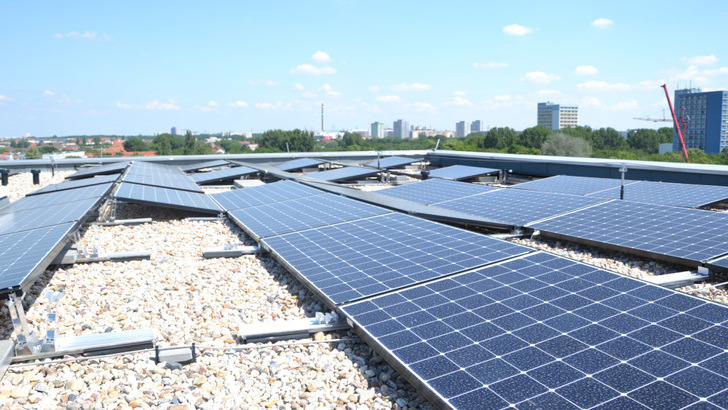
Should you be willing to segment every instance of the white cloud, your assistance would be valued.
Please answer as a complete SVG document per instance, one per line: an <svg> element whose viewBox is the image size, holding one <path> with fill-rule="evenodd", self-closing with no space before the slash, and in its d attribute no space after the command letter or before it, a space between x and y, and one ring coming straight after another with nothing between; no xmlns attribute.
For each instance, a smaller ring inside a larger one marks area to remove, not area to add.
<svg viewBox="0 0 728 410"><path fill-rule="evenodd" d="M52 34L55 39L64 39L68 38L73 39L80 39L94 41L111 41L114 39L106 34L98 35L96 32L88 31L81 33L74 31L72 31L65 34L59 33Z"/></svg>
<svg viewBox="0 0 728 410"><path fill-rule="evenodd" d="M603 104L600 100L595 97L586 97L581 100L580 106L585 107L595 107L603 111L621 111L634 112L639 109L639 105L636 99L631 100L622 102L608 106Z"/></svg>
<svg viewBox="0 0 728 410"><path fill-rule="evenodd" d="M313 65L309 64L302 64L293 69L290 70L290 73L298 73L314 75L330 75L335 73L338 71L334 68L330 67L317 67Z"/></svg>
<svg viewBox="0 0 728 410"><path fill-rule="evenodd" d="M498 96L495 96L494 99L495 101L504 102L510 102L514 99L509 95L502 95Z"/></svg>
<svg viewBox="0 0 728 410"><path fill-rule="evenodd" d="M432 112L436 111L436 108L432 105L428 103L422 102L417 102L419 103L409 104L405 104L404 108L417 112Z"/></svg>
<svg viewBox="0 0 728 410"><path fill-rule="evenodd" d="M203 106L199 107L194 107L194 109L196 109L200 111L205 113L210 112L214 110L212 107L206 106Z"/></svg>
<svg viewBox="0 0 728 410"><path fill-rule="evenodd" d="M466 96L467 94L467 92L463 91L455 91L454 90L453 95L458 96Z"/></svg>
<svg viewBox="0 0 728 410"><path fill-rule="evenodd" d="M54 92L49 90L45 90L43 94L45 96L51 96L55 94Z"/></svg>
<svg viewBox="0 0 728 410"><path fill-rule="evenodd" d="M523 26L518 24L512 24L507 26L503 27L503 32L509 35L516 36L523 36L531 33L533 30L532 28Z"/></svg>
<svg viewBox="0 0 728 410"><path fill-rule="evenodd" d="M212 107L216 107L220 105L215 101L213 100L208 103L208 106Z"/></svg>
<svg viewBox="0 0 728 410"><path fill-rule="evenodd" d="M157 100L147 104L144 108L151 110L179 110L180 108L175 100L170 99L168 102L161 102Z"/></svg>
<svg viewBox="0 0 728 410"><path fill-rule="evenodd" d="M392 86L391 89L396 92L411 91L427 91L432 88L430 85L418 83L407 84L403 82L403 83L396 85Z"/></svg>
<svg viewBox="0 0 728 410"><path fill-rule="evenodd" d="M686 57L682 59L688 64L691 65L713 65L718 62L718 58L713 54L706 56L695 56L688 58Z"/></svg>
<svg viewBox="0 0 728 410"><path fill-rule="evenodd" d="M321 88L321 90L325 92L328 96L332 96L336 97L340 95L340 92L336 91L333 91L333 90L330 84L324 84Z"/></svg>
<svg viewBox="0 0 728 410"><path fill-rule="evenodd" d="M543 89L545 90L538 90L537 94L542 97L551 97L558 96L562 95L562 92L555 90Z"/></svg>
<svg viewBox="0 0 728 410"><path fill-rule="evenodd" d="M504 62L474 62L472 67L478 68L493 69L502 68L506 68L508 67L508 63Z"/></svg>
<svg viewBox="0 0 728 410"><path fill-rule="evenodd" d="M467 107L472 106L472 104L470 100L458 95L456 95L453 99L453 100L447 102L443 105L450 106L454 106Z"/></svg>
<svg viewBox="0 0 728 410"><path fill-rule="evenodd" d="M363 102L362 101L361 106L364 107L367 112L378 113L382 112L381 108L376 104L371 104L371 105L365 102Z"/></svg>
<svg viewBox="0 0 728 410"><path fill-rule="evenodd" d="M494 110L492 109L510 108L516 106L526 107L524 106L532 107L536 104L532 101L529 101L522 97L518 95L514 96L508 95L500 95L495 97L491 100L484 101L481 105L483 109Z"/></svg>
<svg viewBox="0 0 728 410"><path fill-rule="evenodd" d="M301 91L305 90L305 88L302 84L298 83L296 84L295 84L293 88L296 90Z"/></svg>
<svg viewBox="0 0 728 410"><path fill-rule="evenodd" d="M610 27L615 23L611 20L606 18L599 18L597 19L591 23L592 26L601 29L605 29Z"/></svg>
<svg viewBox="0 0 728 410"><path fill-rule="evenodd" d="M307 91L302 94L302 96L305 98L313 98L318 96L317 94L311 91Z"/></svg>
<svg viewBox="0 0 728 410"><path fill-rule="evenodd" d="M594 80L578 84L577 88L581 90L592 91L623 91L628 90L633 87L628 84L624 83L615 83L611 84L604 81L597 81Z"/></svg>
<svg viewBox="0 0 728 410"><path fill-rule="evenodd" d="M12 101L14 100L10 97L9 96L0 94L0 101Z"/></svg>
<svg viewBox="0 0 728 410"><path fill-rule="evenodd" d="M273 86L278 85L281 83L271 80L264 80L261 79L257 80L250 80L248 83L251 85L262 85Z"/></svg>
<svg viewBox="0 0 728 410"><path fill-rule="evenodd" d="M312 57L313 60L320 63L326 63L331 61L330 55L328 53L321 51L317 51Z"/></svg>
<svg viewBox="0 0 728 410"><path fill-rule="evenodd" d="M241 101L240 100L230 103L228 103L228 106L233 107L247 108L248 106L248 105L245 101Z"/></svg>
<svg viewBox="0 0 728 410"><path fill-rule="evenodd" d="M380 91L380 87L376 86L372 86L368 87L368 89L370 92L378 92Z"/></svg>
<svg viewBox="0 0 728 410"><path fill-rule="evenodd" d="M553 81L560 80L560 77L553 74L548 74L543 72L537 71L533 71L535 72L530 72L525 75L525 78L521 81L526 81L534 83L540 83L544 84L549 83Z"/></svg>
<svg viewBox="0 0 728 410"><path fill-rule="evenodd" d="M376 98L377 101L384 102L400 102L402 101L400 97L395 95L386 95L384 96L380 96Z"/></svg>
<svg viewBox="0 0 728 410"><path fill-rule="evenodd" d="M257 103L256 102L255 107L261 109L287 109L291 107L293 105L290 103L284 105L280 102L276 102L275 104L267 103L263 102L265 103Z"/></svg>
<svg viewBox="0 0 728 410"><path fill-rule="evenodd" d="M580 66L577 66L574 72L574 74L581 76L596 75L598 72L597 68L593 66L589 65L584 65Z"/></svg>
<svg viewBox="0 0 728 410"><path fill-rule="evenodd" d="M116 104L115 104L117 108L127 109L131 109L132 107L133 106L129 104L125 104L120 102L116 102Z"/></svg>
<svg viewBox="0 0 728 410"><path fill-rule="evenodd" d="M582 99L580 104L582 107L595 106L602 106L603 104L595 97L587 97Z"/></svg>

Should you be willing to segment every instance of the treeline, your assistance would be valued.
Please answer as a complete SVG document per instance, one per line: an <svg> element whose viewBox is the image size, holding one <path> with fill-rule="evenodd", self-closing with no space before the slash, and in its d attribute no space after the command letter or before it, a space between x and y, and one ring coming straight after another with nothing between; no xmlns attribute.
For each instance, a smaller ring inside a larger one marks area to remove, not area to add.
<svg viewBox="0 0 728 410"><path fill-rule="evenodd" d="M140 137L127 138L123 144L125 151L155 151L157 155L197 155L212 154L213 152L210 145L200 141L188 131L185 136L164 133L154 137L151 143L146 141Z"/></svg>

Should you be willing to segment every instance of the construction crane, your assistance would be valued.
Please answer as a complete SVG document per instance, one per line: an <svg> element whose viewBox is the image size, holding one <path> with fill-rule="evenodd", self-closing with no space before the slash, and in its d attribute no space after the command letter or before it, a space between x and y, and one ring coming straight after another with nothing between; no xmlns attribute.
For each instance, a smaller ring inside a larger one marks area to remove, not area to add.
<svg viewBox="0 0 728 410"><path fill-rule="evenodd" d="M665 117L665 111L663 108L662 113L663 114L661 119L658 119L646 117L633 117L633 119L638 120L644 121L659 122L672 122L672 120Z"/></svg>
<svg viewBox="0 0 728 410"><path fill-rule="evenodd" d="M664 90L671 113L673 120L675 129L677 130L681 145L682 151L683 156L686 162L689 162L688 154L683 136L682 129L680 122L682 122L687 126L687 122L683 119L682 121L678 121L678 120L673 107L666 84L663 84L662 87Z"/></svg>

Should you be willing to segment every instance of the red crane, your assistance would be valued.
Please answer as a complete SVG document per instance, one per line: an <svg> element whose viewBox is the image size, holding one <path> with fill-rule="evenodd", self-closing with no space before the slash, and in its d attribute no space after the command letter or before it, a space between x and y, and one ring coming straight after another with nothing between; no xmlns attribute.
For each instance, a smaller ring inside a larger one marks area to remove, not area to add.
<svg viewBox="0 0 728 410"><path fill-rule="evenodd" d="M682 134L681 125L676 116L669 94L669 92L666 85L663 83L662 88L664 89L667 100L673 119L674 125L677 130L681 145L682 151L683 156L686 162L689 162L688 154L683 136Z"/></svg>

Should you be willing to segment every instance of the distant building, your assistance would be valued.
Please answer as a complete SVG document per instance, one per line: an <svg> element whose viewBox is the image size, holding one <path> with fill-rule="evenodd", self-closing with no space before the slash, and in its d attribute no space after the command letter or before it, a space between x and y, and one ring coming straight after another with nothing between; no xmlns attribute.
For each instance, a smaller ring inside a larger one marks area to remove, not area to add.
<svg viewBox="0 0 728 410"><path fill-rule="evenodd" d="M483 122L480 120L476 120L471 123L471 128L470 132L473 133L482 133L486 132Z"/></svg>
<svg viewBox="0 0 728 410"><path fill-rule="evenodd" d="M379 122L375 122L371 124L371 137L374 138L381 138L385 137L385 132L384 123Z"/></svg>
<svg viewBox="0 0 728 410"><path fill-rule="evenodd" d="M172 127L171 130L171 135L177 135L177 127Z"/></svg>
<svg viewBox="0 0 728 410"><path fill-rule="evenodd" d="M456 123L456 137L465 137L471 133L470 128L471 124L469 122L463 121L459 121L461 122Z"/></svg>
<svg viewBox="0 0 728 410"><path fill-rule="evenodd" d="M371 134L369 129L349 129L347 132L351 133L355 133L360 135L364 138L369 138Z"/></svg>
<svg viewBox="0 0 728 410"><path fill-rule="evenodd" d="M408 122L401 119L394 121L393 126L393 137L408 138L409 136L409 129Z"/></svg>
<svg viewBox="0 0 728 410"><path fill-rule="evenodd" d="M578 106L571 106L555 104L551 102L547 102L543 103L538 103L537 110L537 125L546 127L552 130L558 130L564 128L573 128L578 126Z"/></svg>
<svg viewBox="0 0 728 410"><path fill-rule="evenodd" d="M728 91L718 91L704 92L699 88L676 90L674 96L674 109L678 119L687 119L687 129L683 131L686 148L696 148L709 153L719 153L728 146ZM673 151L682 151L677 130L673 129Z"/></svg>

